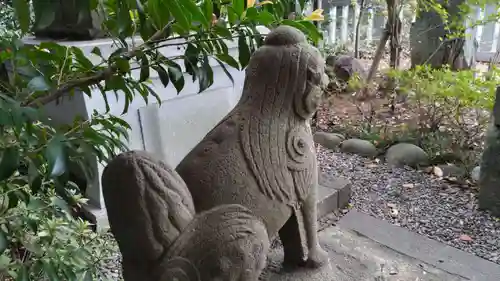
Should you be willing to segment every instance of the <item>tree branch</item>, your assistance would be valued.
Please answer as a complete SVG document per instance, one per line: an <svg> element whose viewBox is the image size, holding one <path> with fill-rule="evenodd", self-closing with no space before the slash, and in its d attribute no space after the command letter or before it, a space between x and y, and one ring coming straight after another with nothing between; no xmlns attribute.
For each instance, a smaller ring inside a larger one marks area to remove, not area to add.
<svg viewBox="0 0 500 281"><path fill-rule="evenodd" d="M29 99L21 105L25 106L38 108L60 98L75 88L84 87L98 83L112 76L117 70L117 66L111 65L106 68L89 77L85 77L66 82L59 86L48 94L30 101ZM175 21L172 20L160 30L159 30L142 44L126 52L122 55L125 59L129 60L136 56L147 46L152 43L162 39L166 31Z"/></svg>

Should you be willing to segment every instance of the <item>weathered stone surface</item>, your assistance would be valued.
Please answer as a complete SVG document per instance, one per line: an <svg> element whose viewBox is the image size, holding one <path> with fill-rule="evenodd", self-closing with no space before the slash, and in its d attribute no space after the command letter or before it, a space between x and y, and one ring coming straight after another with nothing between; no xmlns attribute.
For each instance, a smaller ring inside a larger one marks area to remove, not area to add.
<svg viewBox="0 0 500 281"><path fill-rule="evenodd" d="M326 173L322 173L319 178L318 195L318 218L320 218L327 214L342 208L346 207L351 197L351 183L347 180L343 178L334 177L331 175Z"/></svg>
<svg viewBox="0 0 500 281"><path fill-rule="evenodd" d="M313 137L315 143L317 143L321 145L326 148L334 150L338 148L339 146L345 139L342 135L334 133L320 132L316 132Z"/></svg>
<svg viewBox="0 0 500 281"><path fill-rule="evenodd" d="M253 54L246 71L246 78L242 96L238 104L181 162L176 169L186 183L193 197L197 212L204 211L223 204L242 204L265 223L268 234L271 239L278 234L284 246L285 264L293 266L304 263L304 255L307 251L307 265L318 267L326 263L327 255L321 248L317 239L317 218L316 191L318 172L313 138L309 122L322 99L324 61L317 49L307 43L305 36L297 29L287 26L278 26L266 37L264 45Z"/></svg>
<svg viewBox="0 0 500 281"><path fill-rule="evenodd" d="M455 39L456 50L451 47L451 42L443 43L442 38L446 38L448 31L446 31L441 16L431 9L427 11L419 11L419 15L413 24L410 31L411 57L412 68L417 65L428 64L434 67L440 67L448 63L451 57L451 67L456 70L463 69L467 69L475 65L475 56L478 45L471 39L466 40L459 38ZM443 0L435 1L442 5L447 11L451 17L455 17L459 15L459 5L463 4L465 0L457 0L447 1L445 5Z"/></svg>
<svg viewBox="0 0 500 281"><path fill-rule="evenodd" d="M479 207L483 209L491 211L494 216L500 216L500 128L494 124L495 122L492 123L488 131L485 142L485 149L483 153L480 167L479 186ZM496 102L500 102L498 99Z"/></svg>
<svg viewBox="0 0 500 281"><path fill-rule="evenodd" d="M188 281L206 280L217 281L221 280L228 281L235 280L235 276L239 276L237 280L256 281L259 277L266 265L266 260L270 244L265 226L260 219L256 218L246 207L235 205L222 205L201 213L188 226L169 249L166 255L167 257L162 265L166 270L162 268L162 274L158 281L175 280L182 280L185 275L194 277L197 272L200 279L193 278ZM177 261L185 261L182 266L177 265ZM191 262L189 266L184 266L186 260Z"/></svg>
<svg viewBox="0 0 500 281"><path fill-rule="evenodd" d="M239 280L256 281L265 266L266 257L269 247L269 242L265 225L246 208L240 205L221 205L195 216L193 202L185 184L178 174L169 166L156 160L145 152L131 151L119 155L110 162L105 169L102 176L103 192L111 230L118 243L123 259L123 275L125 281L149 280L154 281L174 280L199 281L230 281L235 279L230 276L241 276Z"/></svg>
<svg viewBox="0 0 500 281"><path fill-rule="evenodd" d="M387 246L349 229L338 227L330 227L319 233L320 240L324 248L328 251L330 258L330 265L316 270L302 270L290 272L281 266L282 256L279 248L271 251L268 257L268 266L262 274L260 281L383 281L408 281L412 280L439 281L461 281L472 280L436 267L421 260L416 259ZM488 279L475 279L479 281Z"/></svg>
<svg viewBox="0 0 500 281"><path fill-rule="evenodd" d="M466 170L453 164L444 164L442 165L438 165L434 167L434 174L441 177L448 178L464 179L465 178L467 174Z"/></svg>
<svg viewBox="0 0 500 281"><path fill-rule="evenodd" d="M339 56L329 56L326 60L327 74L331 77L336 77L342 81L347 82L356 74L363 80L366 79L367 74L366 70L360 60L357 59L351 56L345 55L341 55Z"/></svg>
<svg viewBox="0 0 500 281"><path fill-rule="evenodd" d="M101 28L104 17L97 12L90 9L90 0L53 0L49 2L43 1L34 1L34 5L35 21L33 29L34 33L37 37L56 39L83 40L89 40L106 35ZM43 18L47 16L47 9L53 10L54 18L52 22L47 25L47 19Z"/></svg>
<svg viewBox="0 0 500 281"><path fill-rule="evenodd" d="M406 143L399 143L392 146L387 150L385 158L388 164L393 167L399 167L408 166L413 167L424 166L428 164L429 158L427 154L424 150L417 146L412 144Z"/></svg>
<svg viewBox="0 0 500 281"><path fill-rule="evenodd" d="M472 170L470 175L473 182L478 182L480 177L480 166L477 166Z"/></svg>
<svg viewBox="0 0 500 281"><path fill-rule="evenodd" d="M377 154L377 150L375 146L370 142L366 140L356 139L349 139L343 142L342 142L340 146L340 150L345 153L350 153L359 155L364 157L371 158L375 157Z"/></svg>
<svg viewBox="0 0 500 281"><path fill-rule="evenodd" d="M494 105L491 124L486 134L485 149L482 155L482 159L480 167L479 180L480 191L479 192L479 207L491 211L494 216L500 216L500 87L497 87L495 104Z"/></svg>

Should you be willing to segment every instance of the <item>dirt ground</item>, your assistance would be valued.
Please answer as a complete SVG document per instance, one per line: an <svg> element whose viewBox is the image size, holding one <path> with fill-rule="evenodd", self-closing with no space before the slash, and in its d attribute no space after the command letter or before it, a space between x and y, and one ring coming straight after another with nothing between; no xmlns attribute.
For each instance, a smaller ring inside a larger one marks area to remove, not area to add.
<svg viewBox="0 0 500 281"><path fill-rule="evenodd" d="M397 124L405 122L412 118L406 104L402 103L396 104L394 113L391 111L389 99L379 93L372 93L369 98L361 102L355 101L351 95L334 95L330 97L328 102L322 105L318 110L315 126L317 130L326 131L331 131L332 127L342 123L353 122L357 123L364 120L364 116L368 116L373 111L376 119L380 122L390 122L393 124ZM389 60L387 54L380 63L378 71L374 81L381 81L383 75L389 68ZM411 65L409 54L402 54L400 65L400 69L409 69ZM360 60L368 71L373 61L371 54L367 54L363 59L363 56ZM482 72L486 71L488 67L487 63L478 62L475 68Z"/></svg>

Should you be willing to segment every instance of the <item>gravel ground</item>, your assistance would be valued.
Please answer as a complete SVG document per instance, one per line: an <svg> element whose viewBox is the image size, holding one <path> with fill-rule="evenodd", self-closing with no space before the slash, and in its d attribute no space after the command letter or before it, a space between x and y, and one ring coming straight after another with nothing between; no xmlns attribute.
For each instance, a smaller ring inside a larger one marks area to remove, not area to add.
<svg viewBox="0 0 500 281"><path fill-rule="evenodd" d="M351 202L352 208L377 218L382 219L415 232L486 259L500 264L500 219L491 216L477 209L476 190L455 186L422 171L402 169L392 169L383 164L379 164L358 156L332 152L318 147L318 159L321 169L334 175L348 178L352 183L353 192Z"/></svg>
<svg viewBox="0 0 500 281"><path fill-rule="evenodd" d="M424 172L408 169L392 169L382 164L357 156L334 152L318 147L318 161L321 169L326 172L349 179L352 183L352 195L351 204L352 208L377 218L382 219L428 237L494 262L500 264L500 220L478 210L475 190L454 186ZM118 251L116 256L107 262L103 267L106 277L100 280L121 280L121 256ZM328 225L339 217L324 222ZM273 241L273 247L277 246L280 241Z"/></svg>

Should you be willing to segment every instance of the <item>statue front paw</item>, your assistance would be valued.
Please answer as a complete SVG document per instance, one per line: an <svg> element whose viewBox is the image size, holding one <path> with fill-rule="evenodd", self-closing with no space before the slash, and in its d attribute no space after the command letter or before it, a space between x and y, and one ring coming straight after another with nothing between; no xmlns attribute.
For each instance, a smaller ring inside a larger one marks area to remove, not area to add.
<svg viewBox="0 0 500 281"><path fill-rule="evenodd" d="M308 256L306 263L306 266L312 268L319 268L323 266L329 262L329 257L328 253L324 250L322 249L320 245L317 245L314 249L309 251Z"/></svg>

